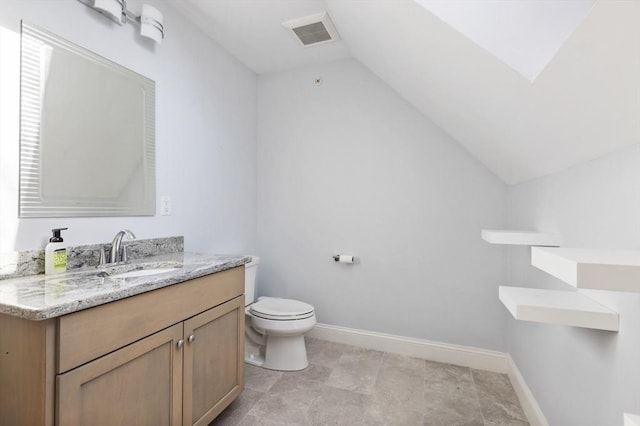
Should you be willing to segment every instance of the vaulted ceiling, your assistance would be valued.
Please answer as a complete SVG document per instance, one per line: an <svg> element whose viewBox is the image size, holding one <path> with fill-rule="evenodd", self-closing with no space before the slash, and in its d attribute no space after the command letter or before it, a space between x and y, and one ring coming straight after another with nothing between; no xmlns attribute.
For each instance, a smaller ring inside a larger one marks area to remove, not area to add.
<svg viewBox="0 0 640 426"><path fill-rule="evenodd" d="M271 72L353 56L448 133L507 183L517 183L559 171L640 141L640 1L619 0L582 0L560 11L556 0L518 0L513 2L440 0L181 0L172 3L212 37L257 73ZM282 22L327 10L341 35L342 41L307 48L301 47L282 26ZM483 3L488 8L509 4L512 10L499 10L501 19L483 26L474 20L488 20L476 6ZM487 31L500 24L505 25L492 33ZM540 5L548 2L547 15ZM514 2L523 7L514 9Z"/></svg>

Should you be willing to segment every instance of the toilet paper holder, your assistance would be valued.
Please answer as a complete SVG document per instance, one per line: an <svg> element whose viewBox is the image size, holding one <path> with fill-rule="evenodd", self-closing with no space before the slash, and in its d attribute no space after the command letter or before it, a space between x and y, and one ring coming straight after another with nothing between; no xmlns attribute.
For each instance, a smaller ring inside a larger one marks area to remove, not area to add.
<svg viewBox="0 0 640 426"><path fill-rule="evenodd" d="M345 255L337 254L333 256L333 258L335 262L344 263L354 263L356 259L355 256L349 255Z"/></svg>

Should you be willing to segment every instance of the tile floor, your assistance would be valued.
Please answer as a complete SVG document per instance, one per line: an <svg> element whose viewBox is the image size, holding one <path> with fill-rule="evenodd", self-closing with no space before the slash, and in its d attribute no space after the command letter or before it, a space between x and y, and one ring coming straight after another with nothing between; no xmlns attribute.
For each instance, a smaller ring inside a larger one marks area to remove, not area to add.
<svg viewBox="0 0 640 426"><path fill-rule="evenodd" d="M307 348L310 365L307 369L297 372L282 372L262 369L245 364L245 391L209 426L228 425L248 426L253 425L373 425L516 426L529 425L506 375L428 361L314 339L307 337Z"/></svg>

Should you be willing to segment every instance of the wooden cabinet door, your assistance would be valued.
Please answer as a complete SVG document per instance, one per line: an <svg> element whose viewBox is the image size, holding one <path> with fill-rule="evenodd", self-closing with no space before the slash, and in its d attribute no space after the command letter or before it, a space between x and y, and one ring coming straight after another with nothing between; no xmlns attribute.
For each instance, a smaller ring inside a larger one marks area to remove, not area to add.
<svg viewBox="0 0 640 426"><path fill-rule="evenodd" d="M154 425L180 426L182 418L182 379L183 349L177 344L183 338L183 325L180 323L63 374L57 376L57 401L56 418L58 426L102 425L109 426Z"/></svg>
<svg viewBox="0 0 640 426"><path fill-rule="evenodd" d="M243 387L244 337L244 296L240 296L225 303L202 313L184 322L185 349L184 354L183 407L183 425L207 425L239 395Z"/></svg>

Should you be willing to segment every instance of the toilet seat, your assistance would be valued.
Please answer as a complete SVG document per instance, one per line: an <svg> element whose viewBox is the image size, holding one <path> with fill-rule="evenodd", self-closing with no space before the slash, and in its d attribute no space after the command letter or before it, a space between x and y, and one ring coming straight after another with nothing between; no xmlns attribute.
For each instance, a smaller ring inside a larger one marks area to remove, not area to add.
<svg viewBox="0 0 640 426"><path fill-rule="evenodd" d="M287 321L304 319L312 317L315 313L312 305L297 300L269 297L265 297L250 306L249 312L253 315L260 318L271 320Z"/></svg>

